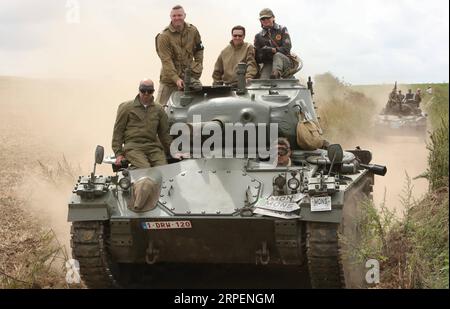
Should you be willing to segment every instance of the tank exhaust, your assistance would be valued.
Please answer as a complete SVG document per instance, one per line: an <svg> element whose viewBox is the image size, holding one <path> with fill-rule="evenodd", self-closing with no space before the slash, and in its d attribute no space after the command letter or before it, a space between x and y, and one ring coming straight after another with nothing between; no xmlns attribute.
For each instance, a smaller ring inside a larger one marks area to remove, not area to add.
<svg viewBox="0 0 450 309"><path fill-rule="evenodd" d="M310 91L312 97L314 95L313 84L313 83L310 76L308 77L307 86Z"/></svg>
<svg viewBox="0 0 450 309"><path fill-rule="evenodd" d="M185 106L189 105L192 101L192 96L190 96L191 80L191 71L190 67L188 67L185 69L184 78L184 92L182 96L180 98L180 104L181 106Z"/></svg>
<svg viewBox="0 0 450 309"><path fill-rule="evenodd" d="M245 76L247 68L247 64L245 63L239 63L237 66L237 89L236 93L239 95L242 95L246 93L246 83Z"/></svg>
<svg viewBox="0 0 450 309"><path fill-rule="evenodd" d="M366 169L377 175L381 176L385 176L385 175L387 172L387 167L385 166L374 164L360 164L361 167Z"/></svg>

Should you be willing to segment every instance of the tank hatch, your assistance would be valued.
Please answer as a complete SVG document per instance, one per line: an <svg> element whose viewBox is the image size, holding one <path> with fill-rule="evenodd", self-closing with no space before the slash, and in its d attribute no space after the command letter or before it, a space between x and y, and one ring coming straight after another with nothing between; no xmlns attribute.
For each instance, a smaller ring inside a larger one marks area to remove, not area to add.
<svg viewBox="0 0 450 309"><path fill-rule="evenodd" d="M159 202L171 212L175 215L232 215L244 207L253 204L257 201L261 188L261 183L249 176L244 172L236 170L228 170L206 171L199 170L183 172L170 179L166 179L163 183Z"/></svg>

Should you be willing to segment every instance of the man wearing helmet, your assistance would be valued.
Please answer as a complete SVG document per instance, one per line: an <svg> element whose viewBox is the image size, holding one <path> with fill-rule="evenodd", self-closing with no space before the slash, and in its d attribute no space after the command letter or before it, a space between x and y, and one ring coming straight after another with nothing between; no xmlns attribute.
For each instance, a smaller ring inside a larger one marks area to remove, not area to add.
<svg viewBox="0 0 450 309"><path fill-rule="evenodd" d="M292 155L290 144L287 138L281 137L279 137L277 143L277 156L278 154L277 161L277 166L286 166L288 167L292 165L291 158L291 153Z"/></svg>

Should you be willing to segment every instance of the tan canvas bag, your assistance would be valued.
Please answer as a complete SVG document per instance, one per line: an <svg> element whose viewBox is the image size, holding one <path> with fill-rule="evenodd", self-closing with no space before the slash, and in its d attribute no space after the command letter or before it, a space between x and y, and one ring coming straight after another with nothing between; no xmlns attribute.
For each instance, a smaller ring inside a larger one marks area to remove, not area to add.
<svg viewBox="0 0 450 309"><path fill-rule="evenodd" d="M319 125L314 121L308 120L304 117L303 113L299 113L299 121L297 125L297 143L301 150L313 150L318 149L323 147L324 140L322 137L322 131Z"/></svg>

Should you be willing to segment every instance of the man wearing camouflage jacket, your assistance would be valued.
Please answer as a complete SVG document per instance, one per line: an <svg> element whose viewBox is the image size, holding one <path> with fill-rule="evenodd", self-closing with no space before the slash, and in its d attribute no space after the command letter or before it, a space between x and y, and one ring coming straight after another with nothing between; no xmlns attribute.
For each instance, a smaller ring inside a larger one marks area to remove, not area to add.
<svg viewBox="0 0 450 309"><path fill-rule="evenodd" d="M171 94L175 91L184 89L184 75L186 68L191 68L191 86L194 88L200 88L201 84L199 80L203 70L203 46L199 32L195 26L184 21L186 16L183 7L178 5L173 7L170 14L171 24L155 37L157 54L161 60L162 66L160 77L160 84L157 98L157 102L165 106Z"/></svg>

